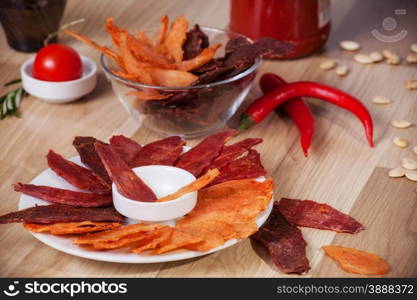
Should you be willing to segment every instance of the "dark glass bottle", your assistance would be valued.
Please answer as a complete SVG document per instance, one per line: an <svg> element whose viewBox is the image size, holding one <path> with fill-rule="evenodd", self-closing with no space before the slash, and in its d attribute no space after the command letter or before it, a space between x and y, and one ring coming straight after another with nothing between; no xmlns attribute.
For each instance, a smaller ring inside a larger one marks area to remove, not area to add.
<svg viewBox="0 0 417 300"><path fill-rule="evenodd" d="M0 20L4 30L9 45L17 51L28 52L35 52L43 47L43 42L48 35L58 30L59 26L66 4L67 0L0 0ZM50 42L54 42L53 38Z"/></svg>

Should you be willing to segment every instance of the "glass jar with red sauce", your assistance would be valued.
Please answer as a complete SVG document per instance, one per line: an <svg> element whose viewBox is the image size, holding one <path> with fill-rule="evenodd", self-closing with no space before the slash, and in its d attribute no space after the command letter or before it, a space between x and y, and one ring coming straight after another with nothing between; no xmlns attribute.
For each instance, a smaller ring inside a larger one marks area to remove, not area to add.
<svg viewBox="0 0 417 300"><path fill-rule="evenodd" d="M254 40L264 37L268 37L291 42L295 48L284 58L294 58L308 55L320 49L324 44L328 38L330 31L330 0L231 0L230 29L247 36Z"/></svg>

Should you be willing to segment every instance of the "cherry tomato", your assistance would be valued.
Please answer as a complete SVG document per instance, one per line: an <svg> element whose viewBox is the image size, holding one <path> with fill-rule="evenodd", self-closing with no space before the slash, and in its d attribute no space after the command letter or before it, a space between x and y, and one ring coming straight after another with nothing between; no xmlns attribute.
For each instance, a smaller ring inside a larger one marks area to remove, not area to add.
<svg viewBox="0 0 417 300"><path fill-rule="evenodd" d="M67 81L80 78L82 74L82 63L79 54L72 48L68 46L60 44L50 44L39 51L36 56L33 66L33 76L38 79L46 81Z"/></svg>

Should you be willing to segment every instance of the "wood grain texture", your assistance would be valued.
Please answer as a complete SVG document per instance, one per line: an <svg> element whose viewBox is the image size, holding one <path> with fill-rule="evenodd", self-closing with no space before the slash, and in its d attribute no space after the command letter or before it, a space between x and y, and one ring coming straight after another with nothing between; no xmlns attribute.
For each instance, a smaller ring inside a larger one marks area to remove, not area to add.
<svg viewBox="0 0 417 300"><path fill-rule="evenodd" d="M385 48L395 49L404 57L417 34L417 3L413 1L340 1L332 1L332 36L321 53L301 59L285 61L265 61L258 73L277 72L289 81L308 80L322 82L346 91L361 99L370 109L375 121L376 148L372 149L367 146L361 125L354 116L329 104L310 99L316 119L316 133L309 158L305 159L299 145L299 138L296 128L288 118L272 114L261 124L241 135L239 139L250 136L264 138L264 143L258 146L263 162L276 184L275 200L284 196L292 198L311 199L327 203L357 218L367 227L366 231L354 236L310 229L302 229L308 244L308 255L313 270L307 276L351 276L337 268L329 259L324 257L320 247L327 244L338 244L375 252L387 259L391 267L390 276L417 276L417 266L412 258L416 252L416 184L405 179L391 179L386 176L386 168L397 167L402 157L413 155L410 149L400 149L393 146L391 140L394 135L408 138L414 147L417 143L417 91L405 91L404 80L417 77L417 65L389 66L383 63L370 66L358 65L352 61L352 54L340 50L337 43L345 38L360 41L364 53ZM127 114L118 102L104 76L100 73L98 86L91 94L74 103L62 105L52 105L30 97L23 101L21 119L10 118L0 121L1 138L0 167L0 215L16 209L19 197L9 186L16 181L28 182L46 167L45 155L50 147L65 156L76 155L70 143L75 135L92 135L103 140L114 134L125 134L144 144L157 138L154 134L138 126ZM71 256L47 247L35 239L18 224L0 226L0 276L38 276L171 277L280 277L287 276L275 270L263 248L245 241L220 252L200 258L163 264L134 265L97 262ZM75 29L101 43L110 42L103 29L103 23L108 16L114 16L116 23L133 29L157 26L161 15L168 14L173 18L185 13L192 23L225 28L228 23L228 1L220 0L207 1L167 0L116 1L104 0L70 0L62 23L83 17L88 21ZM406 8L407 16L397 16L398 26L407 30L408 34L404 40L393 44L381 43L370 34L373 29L381 29L383 19L394 14L396 8ZM13 51L7 46L4 35L0 33L0 83L18 77L18 67L29 55ZM351 73L345 78L338 78L333 71L323 71L318 67L324 57L331 57L351 68ZM61 40L98 62L99 54L83 45L65 37ZM416 125L406 130L392 128L388 123L393 119L408 119ZM393 99L392 105L378 106L371 103L371 98L377 94ZM246 104L261 94L255 83L248 97ZM236 122L235 116L229 125Z"/></svg>

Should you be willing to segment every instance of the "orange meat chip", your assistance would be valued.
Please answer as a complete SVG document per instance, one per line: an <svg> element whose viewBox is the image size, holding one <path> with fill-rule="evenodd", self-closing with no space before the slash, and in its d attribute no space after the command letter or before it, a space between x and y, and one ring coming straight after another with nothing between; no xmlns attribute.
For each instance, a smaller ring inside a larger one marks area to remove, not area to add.
<svg viewBox="0 0 417 300"><path fill-rule="evenodd" d="M178 229L187 228L189 233L192 227L196 232L201 228L209 229L210 231L222 234L225 241L232 238L246 238L258 230L255 219L260 212L266 208L272 197L272 180L268 179L263 182L258 182L253 180L245 179L226 182L199 191L198 201L196 207L185 217L178 221L177 226ZM230 227L225 227L225 223ZM233 227L233 231L229 230ZM210 224L205 226L204 224Z"/></svg>
<svg viewBox="0 0 417 300"><path fill-rule="evenodd" d="M203 49L201 53L192 59L186 60L176 63L176 66L178 70L187 71L189 71L197 68L205 64L211 60L215 55L217 49L221 47L221 44L216 44L215 46L208 48Z"/></svg>
<svg viewBox="0 0 417 300"><path fill-rule="evenodd" d="M114 249L123 247L131 245L137 242L139 242L143 240L153 240L159 236L160 234L158 230L160 229L155 230L138 232L138 233L128 235L123 237L116 241L108 241L96 242L92 244L93 248L97 250L103 250Z"/></svg>
<svg viewBox="0 0 417 300"><path fill-rule="evenodd" d="M113 222L98 222L85 221L81 222L60 223L48 224L42 224L28 223L24 223L24 228L30 231L38 233L49 233L55 235L62 235L73 234L88 233L107 230L113 229L119 227L121 223Z"/></svg>
<svg viewBox="0 0 417 300"><path fill-rule="evenodd" d="M382 275L387 273L389 269L387 262L382 258L375 254L347 247L329 245L322 247L326 255L333 259L341 268L347 272L352 273L364 275Z"/></svg>
<svg viewBox="0 0 417 300"><path fill-rule="evenodd" d="M154 82L161 86L170 87L181 87L188 86L198 79L199 77L189 72L177 70L168 70L155 67L148 67L144 69L151 77Z"/></svg>
<svg viewBox="0 0 417 300"><path fill-rule="evenodd" d="M155 254L160 254L168 252L189 246L201 242L202 240L201 238L195 237L187 233L174 229L171 239L168 240L160 244L153 252Z"/></svg>
<svg viewBox="0 0 417 300"><path fill-rule="evenodd" d="M105 242L114 242L119 240L127 236L129 236L143 232L151 231L157 229L161 227L161 225L155 224L144 224L141 223L137 224L131 224L107 231L91 234L80 237L74 240L74 244L81 245L87 244L91 244Z"/></svg>
<svg viewBox="0 0 417 300"><path fill-rule="evenodd" d="M157 37L156 44L157 49L164 43L166 36L166 34L168 29L169 19L166 15L162 17L160 21L161 25L161 28L159 32Z"/></svg>
<svg viewBox="0 0 417 300"><path fill-rule="evenodd" d="M179 189L179 190L174 193L161 198L156 201L159 202L174 200L184 195L201 189L206 186L216 178L220 173L218 169L214 169L207 171L206 174L205 174L189 184Z"/></svg>
<svg viewBox="0 0 417 300"><path fill-rule="evenodd" d="M188 27L188 20L184 16L180 16L179 18L174 21L171 25L170 31L167 34L165 39L164 44L169 54L176 63L183 61L183 51L182 47L185 41Z"/></svg>
<svg viewBox="0 0 417 300"><path fill-rule="evenodd" d="M165 226L167 227L159 228L161 229L157 229L153 232L149 232L154 234L149 234L143 239L134 245L132 251L134 253L140 253L146 250L151 250L156 248L157 247L162 243L167 241L170 240L174 229L171 227Z"/></svg>

